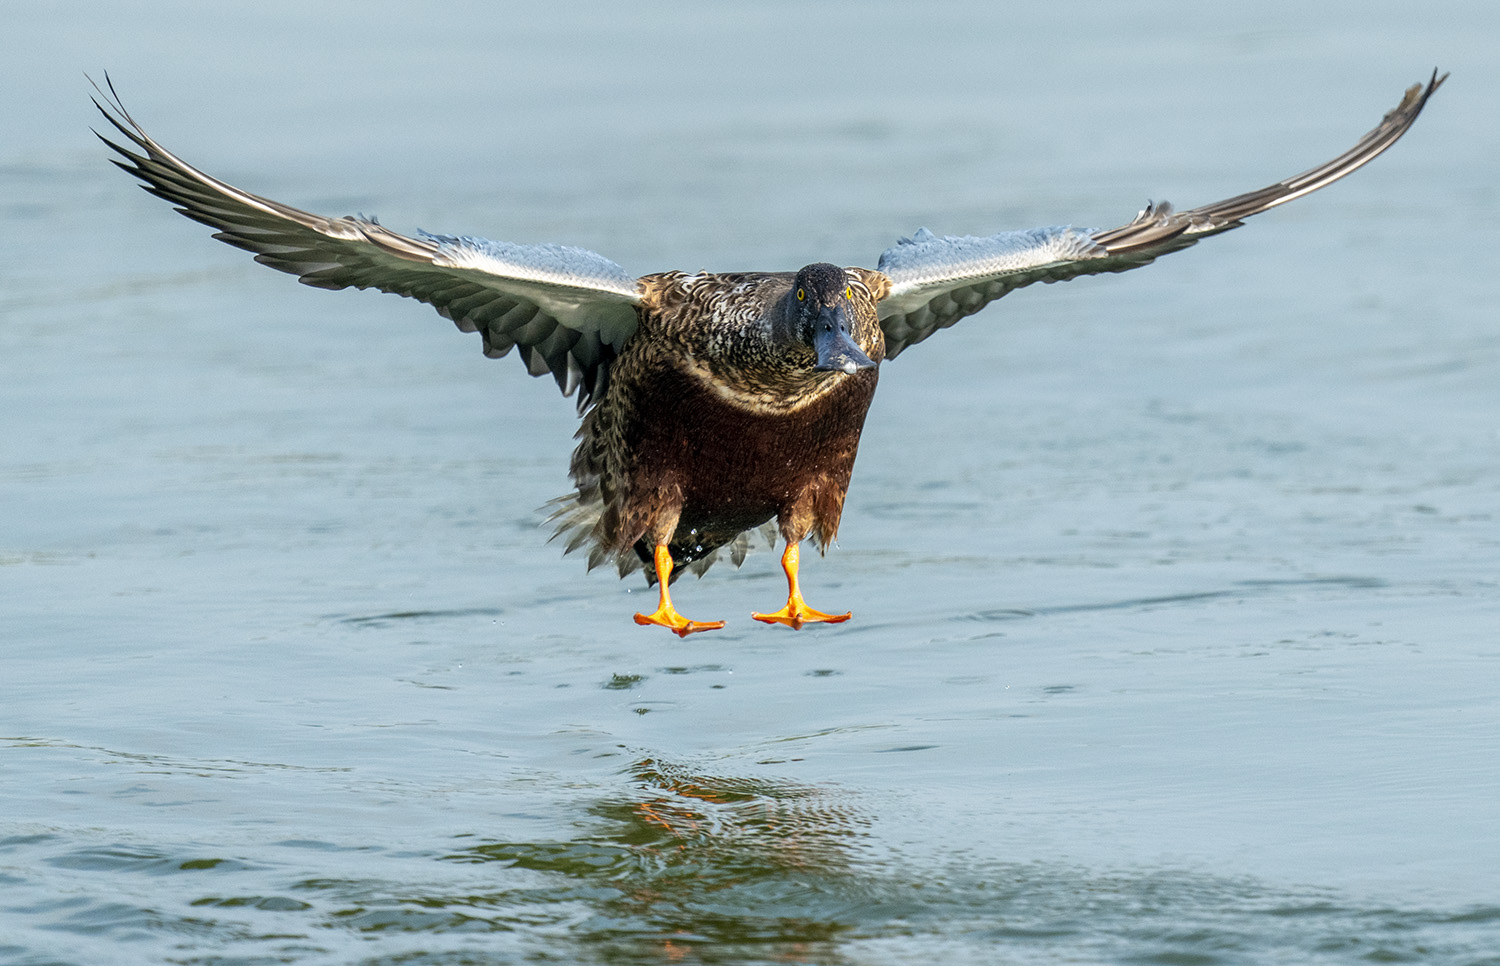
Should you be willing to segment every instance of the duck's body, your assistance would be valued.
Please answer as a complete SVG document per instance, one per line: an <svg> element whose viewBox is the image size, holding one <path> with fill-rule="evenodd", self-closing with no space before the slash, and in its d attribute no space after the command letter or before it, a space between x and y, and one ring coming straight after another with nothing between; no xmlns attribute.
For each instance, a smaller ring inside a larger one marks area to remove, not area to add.
<svg viewBox="0 0 1500 966"><path fill-rule="evenodd" d="M1443 79L1434 72L1349 151L1322 165L1262 189L1187 211L1152 203L1126 226L1096 232L1057 226L974 237L939 237L923 229L882 254L875 270L816 263L790 272L722 274L668 272L635 277L596 253L553 245L518 245L467 237L397 234L366 218L325 218L245 192L185 164L149 137L110 94L105 116L141 153L107 142L127 160L117 163L187 216L220 229L215 237L256 253L256 260L322 288L372 287L428 302L466 331L482 333L486 356L518 351L532 375L551 374L566 394L577 392L583 421L571 466L575 490L553 515L570 551L588 544L590 567L614 559L623 575L642 563L662 594L656 612L635 617L683 635L724 625L687 621L672 606L667 585L686 568L705 569L726 545L738 564L751 531L773 522L786 544L782 559L789 586L787 606L756 619L792 626L849 619L813 610L803 602L798 583L798 546L809 535L823 548L836 536L856 454L881 363L1019 286L1136 268L1341 178L1376 157L1404 134Z"/></svg>
<svg viewBox="0 0 1500 966"><path fill-rule="evenodd" d="M677 618L664 588L689 567L702 574L727 545L737 565L743 558L752 532L773 522L792 557L785 559L793 597L797 597L795 548L810 535L822 551L836 536L865 418L874 395L885 348L875 304L890 285L878 271L818 264L796 273L663 273L642 278L638 330L610 366L608 384L584 416L570 470L576 489L553 514L569 551L588 543L590 567L614 558L622 576L644 564L649 583L663 582L663 620L637 615L642 623L665 623L682 633L711 627ZM859 361L820 365L818 348L794 330L825 306L836 310ZM791 624L848 619L803 608L798 613L755 616Z"/></svg>
<svg viewBox="0 0 1500 966"><path fill-rule="evenodd" d="M570 549L589 541L591 567L613 556L622 574L653 561L654 546L667 544L674 562L673 577L694 564L701 573L721 548L739 541L738 557L751 532L774 519L781 536L792 544L810 535L823 547L835 538L862 428L879 377L877 364L847 372L814 369L813 351L799 341L778 339L774 331L777 308L796 302L797 277L791 273L685 274L675 272L643 277L640 329L611 365L608 387L584 417L570 471L577 489L557 513ZM874 310L885 279L875 271L820 266L848 307L852 340L873 364L884 358L884 337Z"/></svg>

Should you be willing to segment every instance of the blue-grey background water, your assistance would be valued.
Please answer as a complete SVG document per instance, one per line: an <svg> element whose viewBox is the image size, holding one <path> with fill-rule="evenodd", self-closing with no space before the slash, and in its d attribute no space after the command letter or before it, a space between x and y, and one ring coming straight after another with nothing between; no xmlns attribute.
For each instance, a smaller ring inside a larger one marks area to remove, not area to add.
<svg viewBox="0 0 1500 966"><path fill-rule="evenodd" d="M1500 15L1492 4L1326 3L408 4L12 2L4 10L0 152L0 963L190 963L1219 963L1500 962L1500 326L1492 305L1500 261ZM771 552L678 586L683 611L730 627L684 640L629 622L652 595L548 546L537 506L565 491L573 406L421 305L381 295L312 291L218 243L107 165L83 74L107 70L146 129L196 165L245 188L322 213L375 213L392 226L584 245L635 271L791 268L815 259L869 265L902 233L1122 223L1150 197L1195 205L1265 184L1340 153L1436 65L1454 72L1406 141L1346 181L1141 271L1019 291L885 367L836 551L804 559L808 600L856 618L795 633L749 621L785 590Z"/></svg>

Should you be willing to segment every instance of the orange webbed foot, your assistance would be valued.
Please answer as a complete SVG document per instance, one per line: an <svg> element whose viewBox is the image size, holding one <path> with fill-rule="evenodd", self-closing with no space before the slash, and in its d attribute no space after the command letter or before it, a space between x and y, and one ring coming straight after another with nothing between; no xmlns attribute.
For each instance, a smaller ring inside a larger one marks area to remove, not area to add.
<svg viewBox="0 0 1500 966"><path fill-rule="evenodd" d="M839 615L828 614L809 607L801 596L798 576L800 557L797 540L789 540L782 557L782 565L788 581L788 601L781 610L769 614L753 613L752 618L763 623L781 623L798 631L806 623L841 623L852 618L852 612Z"/></svg>
<svg viewBox="0 0 1500 966"><path fill-rule="evenodd" d="M751 618L766 623L781 623L798 631L806 623L842 623L852 618L852 612L839 615L828 614L809 607L799 598L790 600L781 610L769 614L753 613Z"/></svg>
<svg viewBox="0 0 1500 966"><path fill-rule="evenodd" d="M665 627L680 637L685 637L690 634L709 630L722 629L725 625L725 621L714 621L702 622L687 620L668 604L649 615L638 613L634 615L634 622L643 626L657 625Z"/></svg>
<svg viewBox="0 0 1500 966"><path fill-rule="evenodd" d="M658 608L651 614L636 613L633 618L637 624L644 626L656 625L665 627L683 638L692 633L718 629L722 629L726 624L722 621L697 622L686 619L673 608L668 588L674 564L667 545L656 545L654 553L654 564L660 595Z"/></svg>

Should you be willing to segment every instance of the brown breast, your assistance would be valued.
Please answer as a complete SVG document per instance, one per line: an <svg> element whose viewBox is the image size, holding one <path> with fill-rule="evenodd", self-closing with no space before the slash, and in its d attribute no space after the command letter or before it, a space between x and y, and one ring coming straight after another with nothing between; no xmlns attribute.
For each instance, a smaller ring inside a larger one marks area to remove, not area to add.
<svg viewBox="0 0 1500 966"><path fill-rule="evenodd" d="M678 529L693 528L731 536L792 509L798 500L811 493L828 493L840 509L852 469L862 428L878 380L878 370L867 370L851 376L836 375L841 384L805 406L785 412L753 411L728 400L679 367L663 367L637 385L636 418L629 429L631 449L636 455L631 491L637 494L679 488L682 495L682 520ZM837 509L832 519L819 520L818 530L836 531Z"/></svg>

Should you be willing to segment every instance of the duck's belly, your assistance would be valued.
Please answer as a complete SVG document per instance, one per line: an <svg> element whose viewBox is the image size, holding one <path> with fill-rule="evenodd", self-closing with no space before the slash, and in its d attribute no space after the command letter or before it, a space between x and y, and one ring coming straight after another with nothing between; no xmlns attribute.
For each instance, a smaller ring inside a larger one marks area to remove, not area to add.
<svg viewBox="0 0 1500 966"><path fill-rule="evenodd" d="M878 370L868 370L844 378L841 384L803 408L782 412L746 408L715 393L680 371L652 380L637 400L640 434L633 451L637 492L666 489L681 492L679 536L694 528L724 539L761 524L787 510L812 489L833 487L841 495L848 485L864 420L876 385Z"/></svg>

